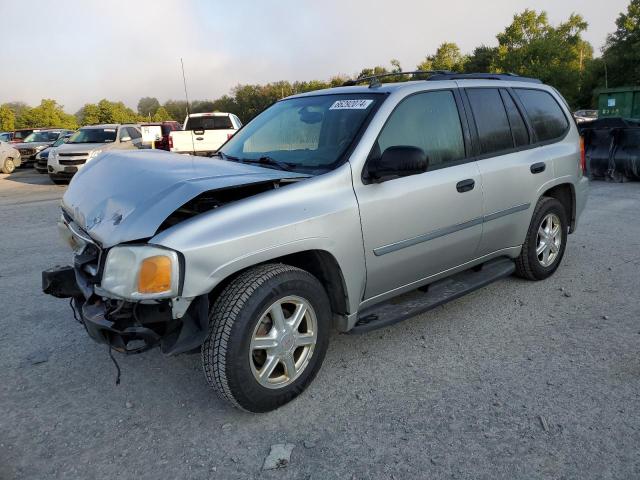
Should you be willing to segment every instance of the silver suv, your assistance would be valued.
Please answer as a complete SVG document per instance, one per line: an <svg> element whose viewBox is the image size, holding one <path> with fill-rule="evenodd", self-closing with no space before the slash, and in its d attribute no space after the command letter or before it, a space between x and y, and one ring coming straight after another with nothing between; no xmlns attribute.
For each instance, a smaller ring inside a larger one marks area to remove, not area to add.
<svg viewBox="0 0 640 480"><path fill-rule="evenodd" d="M396 323L513 273L530 280L543 280L557 269L586 202L588 186L579 134L566 104L556 90L532 79L502 75L433 74L426 80L382 85L373 77L368 86L347 86L298 95L281 100L251 121L222 147L215 158L199 158L149 151L107 153L80 171L63 198L60 230L75 252L73 265L43 272L43 291L59 297L70 297L90 337L124 353L139 352L158 345L167 356L200 349L206 379L219 394L237 407L257 413L277 408L302 392L318 372L328 346L331 328L357 334Z"/></svg>
<svg viewBox="0 0 640 480"><path fill-rule="evenodd" d="M73 134L66 143L57 147L49 156L47 162L47 170L51 179L55 183L66 183L88 162L104 152L115 150L124 150L140 148L142 140L142 135L138 126L131 124L122 125L118 124L104 124L83 127Z"/></svg>

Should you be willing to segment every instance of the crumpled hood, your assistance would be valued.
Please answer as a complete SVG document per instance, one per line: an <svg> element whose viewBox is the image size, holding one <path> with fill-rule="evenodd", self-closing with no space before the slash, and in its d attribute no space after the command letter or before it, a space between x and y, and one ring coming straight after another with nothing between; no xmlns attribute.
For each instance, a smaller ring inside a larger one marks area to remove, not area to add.
<svg viewBox="0 0 640 480"><path fill-rule="evenodd" d="M143 151L116 151L103 154L91 161L74 176L62 200L62 207L89 235L104 247L109 247L123 242L152 237L164 220L179 207L204 192L224 188L279 179L303 177L307 175L210 158L147 150Z"/></svg>

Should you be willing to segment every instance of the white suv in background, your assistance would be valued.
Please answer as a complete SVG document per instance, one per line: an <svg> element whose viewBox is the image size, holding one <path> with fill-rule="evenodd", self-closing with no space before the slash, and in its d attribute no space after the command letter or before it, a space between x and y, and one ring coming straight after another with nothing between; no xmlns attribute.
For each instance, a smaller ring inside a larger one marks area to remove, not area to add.
<svg viewBox="0 0 640 480"><path fill-rule="evenodd" d="M55 183L67 183L81 167L104 151L119 149L135 149L141 146L142 136L138 126L131 124L104 124L83 127L70 137L68 142L60 146L49 156L47 170L51 179Z"/></svg>

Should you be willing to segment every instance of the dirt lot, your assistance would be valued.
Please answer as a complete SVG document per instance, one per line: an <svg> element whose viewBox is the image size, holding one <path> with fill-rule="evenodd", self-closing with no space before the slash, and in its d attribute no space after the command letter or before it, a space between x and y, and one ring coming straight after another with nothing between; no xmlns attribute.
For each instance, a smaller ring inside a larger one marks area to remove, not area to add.
<svg viewBox="0 0 640 480"><path fill-rule="evenodd" d="M323 369L306 394L275 412L258 416L237 411L220 401L206 385L197 355L165 358L157 350L140 356L119 357L123 383L115 387L115 370L104 346L93 343L73 320L67 303L40 294L40 272L51 265L70 262L69 252L58 240L55 224L64 187L49 185L47 177L23 170L10 176L0 175L0 296L2 303L0 323L0 479L89 478L289 479L472 478L639 479L640 473L640 184L593 184L588 206L577 233L571 237L563 265L553 278L536 284L511 278L394 327L360 336L334 334ZM295 444L288 468L262 472L261 468L272 444Z"/></svg>

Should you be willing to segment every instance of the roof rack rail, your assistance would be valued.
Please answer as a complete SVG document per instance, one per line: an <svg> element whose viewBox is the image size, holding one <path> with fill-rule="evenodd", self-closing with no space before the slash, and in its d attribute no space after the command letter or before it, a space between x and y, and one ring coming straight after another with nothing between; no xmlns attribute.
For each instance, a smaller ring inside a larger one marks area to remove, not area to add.
<svg viewBox="0 0 640 480"><path fill-rule="evenodd" d="M354 86L361 83L369 82L369 88L375 88L381 85L380 79L383 78L404 75L411 75L415 77L426 75L429 76L424 80L431 81L457 80L472 79L480 80L483 79L490 80L517 81L533 83L543 83L539 79L521 76L513 73L460 73L444 70L427 70L425 71L414 71L387 73L357 78L352 80L345 81L341 86Z"/></svg>
<svg viewBox="0 0 640 480"><path fill-rule="evenodd" d="M360 83L364 83L368 82L371 89L381 85L380 78L390 77L404 75L410 75L414 76L442 74L443 75L454 74L455 72L444 70L430 70L428 71L417 71L399 72L387 73L356 78L356 79L345 81L341 86L354 86Z"/></svg>
<svg viewBox="0 0 640 480"><path fill-rule="evenodd" d="M478 80L482 79L491 80L514 81L518 81L534 83L542 83L542 81L536 78L520 76L513 73L459 73L450 72L446 73L441 73L435 74L428 78L429 81L448 80L455 80L474 79Z"/></svg>

